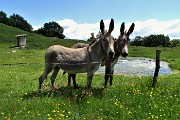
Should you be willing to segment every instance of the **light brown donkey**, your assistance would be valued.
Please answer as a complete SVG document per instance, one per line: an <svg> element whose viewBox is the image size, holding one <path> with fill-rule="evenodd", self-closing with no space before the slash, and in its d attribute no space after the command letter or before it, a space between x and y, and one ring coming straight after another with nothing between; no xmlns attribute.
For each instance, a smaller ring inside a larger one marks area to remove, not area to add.
<svg viewBox="0 0 180 120"><path fill-rule="evenodd" d="M74 88L78 88L78 86L76 82L76 74L72 74L68 73L68 86L70 86L71 82L71 77L73 81ZM90 41L92 42L88 44L86 43L78 43L74 44L71 48L80 48L87 47L93 44L97 39L92 41ZM63 76L65 73L67 72L63 72Z"/></svg>
<svg viewBox="0 0 180 120"><path fill-rule="evenodd" d="M94 75L95 71L97 71L98 70L101 63L101 62L106 55L111 59L114 57L114 41L112 36L111 35L112 30L113 32L114 26L114 21L115 20L111 19L108 32L105 32L105 29L103 20L100 21L101 38L92 45L88 47L80 48L76 49L64 47L65 46L55 45L48 48L45 54L45 66L43 74L40 76L39 81L38 91L41 92L41 87L44 80L53 69L53 73L51 77L51 84L54 89L54 82L59 70L61 69L66 72L71 74L82 73L87 72L87 89L91 88L92 79Z"/></svg>

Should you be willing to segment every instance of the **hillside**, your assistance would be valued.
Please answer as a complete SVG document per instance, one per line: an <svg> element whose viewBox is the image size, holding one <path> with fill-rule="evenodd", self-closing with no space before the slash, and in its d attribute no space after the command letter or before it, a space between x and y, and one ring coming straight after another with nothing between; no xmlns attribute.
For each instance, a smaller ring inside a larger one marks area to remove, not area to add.
<svg viewBox="0 0 180 120"><path fill-rule="evenodd" d="M9 44L11 46L15 46L16 44L16 35L23 34L27 34L27 39L26 44L27 42L27 47L31 49L45 49L50 46L56 44L58 44L69 47L78 42L86 42L82 40L67 40L55 38L46 37L38 34L32 33L30 33L26 31L20 30L20 29L5 25L5 24L0 23L0 43Z"/></svg>

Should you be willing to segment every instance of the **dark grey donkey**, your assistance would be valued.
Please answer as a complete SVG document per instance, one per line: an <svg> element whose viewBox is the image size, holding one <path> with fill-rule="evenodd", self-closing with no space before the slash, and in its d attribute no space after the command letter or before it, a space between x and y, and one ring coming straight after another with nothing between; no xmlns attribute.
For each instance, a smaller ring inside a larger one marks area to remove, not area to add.
<svg viewBox="0 0 180 120"><path fill-rule="evenodd" d="M110 78L110 85L112 85L113 76L114 70L114 66L117 62L119 58L120 55L124 56L122 57L127 57L128 55L128 44L130 39L129 38L130 34L133 32L135 25L133 22L129 29L127 33L125 30L125 25L124 21L121 25L120 30L120 35L117 40L116 39L114 45L115 57L113 59L109 59L107 55L104 60L103 60L101 65L104 66L105 64L105 78L104 76L105 81L104 86L107 87L107 83L109 78Z"/></svg>
<svg viewBox="0 0 180 120"><path fill-rule="evenodd" d="M112 85L113 75L114 70L114 66L117 62L119 58L120 55L124 56L122 57L127 57L128 55L128 51L129 35L133 32L135 25L133 22L128 31L129 32L123 31L125 30L125 26L124 21L121 25L120 30L120 36L115 41L114 45L115 57L113 59L109 59L107 55L103 60L101 64L103 67L105 64L105 78L104 76L105 81L104 86L107 87L107 83L109 78L110 78L110 85ZM76 83L76 74L68 74L68 86L70 86L71 79L72 77L74 88L77 88L78 87ZM88 46L88 44L81 43L81 47ZM76 44L72 47L76 48L78 45L80 48L80 45Z"/></svg>

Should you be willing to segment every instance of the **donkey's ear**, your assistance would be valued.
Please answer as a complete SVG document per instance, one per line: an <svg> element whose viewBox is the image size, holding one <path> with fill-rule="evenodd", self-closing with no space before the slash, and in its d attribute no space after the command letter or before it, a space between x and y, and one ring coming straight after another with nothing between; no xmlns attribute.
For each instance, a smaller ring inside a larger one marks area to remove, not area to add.
<svg viewBox="0 0 180 120"><path fill-rule="evenodd" d="M100 23L100 29L103 34L104 34L104 29L105 29L103 20L101 20Z"/></svg>
<svg viewBox="0 0 180 120"><path fill-rule="evenodd" d="M127 37L128 36L133 32L135 25L133 22L129 29L127 33Z"/></svg>
<svg viewBox="0 0 180 120"><path fill-rule="evenodd" d="M114 20L112 18L110 23L108 32L111 33L113 31L114 27Z"/></svg>
<svg viewBox="0 0 180 120"><path fill-rule="evenodd" d="M125 24L124 21L121 25L120 30L121 35L125 34L124 33L125 28Z"/></svg>
<svg viewBox="0 0 180 120"><path fill-rule="evenodd" d="M116 42L118 40L115 38L112 39Z"/></svg>

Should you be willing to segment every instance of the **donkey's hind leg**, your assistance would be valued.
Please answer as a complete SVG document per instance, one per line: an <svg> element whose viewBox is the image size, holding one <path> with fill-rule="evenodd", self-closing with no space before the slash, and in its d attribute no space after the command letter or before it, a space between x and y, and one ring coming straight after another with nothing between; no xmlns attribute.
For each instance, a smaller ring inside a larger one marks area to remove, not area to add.
<svg viewBox="0 0 180 120"><path fill-rule="evenodd" d="M76 82L76 74L72 74L73 83L74 89L78 88L78 84Z"/></svg>
<svg viewBox="0 0 180 120"><path fill-rule="evenodd" d="M72 86L71 85L71 75L72 74L68 73L68 87Z"/></svg>
<svg viewBox="0 0 180 120"><path fill-rule="evenodd" d="M39 78L39 82L38 91L40 94L41 90L42 84L44 81L44 80L47 76L52 70L53 69L52 66L53 65L45 64L45 68L43 73Z"/></svg>
<svg viewBox="0 0 180 120"><path fill-rule="evenodd" d="M76 74L72 74L68 73L68 85L70 88L71 82L71 77L73 81L73 85L75 89L79 87L78 86L76 82Z"/></svg>
<svg viewBox="0 0 180 120"><path fill-rule="evenodd" d="M55 88L54 85L55 80L60 69L58 66L55 66L51 77L50 80L51 78L51 83L53 90Z"/></svg>

